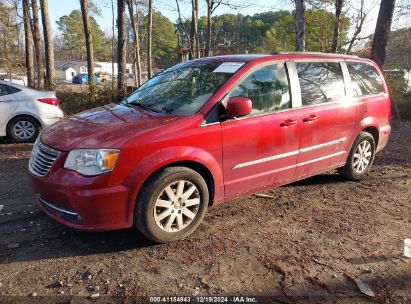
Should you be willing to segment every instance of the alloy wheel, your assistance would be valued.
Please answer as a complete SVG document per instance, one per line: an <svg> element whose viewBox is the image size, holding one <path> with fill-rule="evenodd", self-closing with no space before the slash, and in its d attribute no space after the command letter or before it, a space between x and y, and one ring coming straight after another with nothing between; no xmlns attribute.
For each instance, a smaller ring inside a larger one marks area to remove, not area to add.
<svg viewBox="0 0 411 304"><path fill-rule="evenodd" d="M369 165L371 161L372 155L372 147L369 141L367 140L363 140L363 141L359 143L353 155L353 162L352 166L356 173L361 173L366 170Z"/></svg>
<svg viewBox="0 0 411 304"><path fill-rule="evenodd" d="M190 225L197 215L201 201L199 189L192 182L185 180L179 180L170 184L163 189L157 199L154 206L154 218L158 227L167 232L178 232Z"/></svg>

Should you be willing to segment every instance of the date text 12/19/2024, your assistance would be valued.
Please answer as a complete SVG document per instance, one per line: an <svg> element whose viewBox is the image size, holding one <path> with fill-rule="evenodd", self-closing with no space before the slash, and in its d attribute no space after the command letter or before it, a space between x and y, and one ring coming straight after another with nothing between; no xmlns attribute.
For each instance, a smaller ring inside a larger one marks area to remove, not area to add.
<svg viewBox="0 0 411 304"><path fill-rule="evenodd" d="M258 297L242 296L229 296L231 297L223 296L159 296L157 297L150 297L149 300L150 303L259 303Z"/></svg>

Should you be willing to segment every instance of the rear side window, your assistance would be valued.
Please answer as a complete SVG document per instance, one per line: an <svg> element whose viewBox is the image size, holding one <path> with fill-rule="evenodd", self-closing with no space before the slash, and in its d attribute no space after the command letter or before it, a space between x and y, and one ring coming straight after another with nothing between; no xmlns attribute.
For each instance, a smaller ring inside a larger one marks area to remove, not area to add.
<svg viewBox="0 0 411 304"><path fill-rule="evenodd" d="M250 75L238 84L230 94L230 97L245 97L251 99L252 103L252 115L258 115L270 113L286 109L291 108L291 102L287 74L284 64L275 64L263 67L256 70Z"/></svg>
<svg viewBox="0 0 411 304"><path fill-rule="evenodd" d="M3 84L0 84L0 96L12 94L16 93L21 91L21 90L12 86L7 85Z"/></svg>
<svg viewBox="0 0 411 304"><path fill-rule="evenodd" d="M0 96L2 96L10 94L8 91L6 86L2 84L0 84Z"/></svg>
<svg viewBox="0 0 411 304"><path fill-rule="evenodd" d="M13 94L21 91L22 90L15 87L7 85L4 86L8 89L9 93L9 94Z"/></svg>
<svg viewBox="0 0 411 304"><path fill-rule="evenodd" d="M296 66L301 89L302 105L305 106L313 105L330 102L340 101L345 95L345 90L343 76L340 64L339 62L296 62Z"/></svg>
<svg viewBox="0 0 411 304"><path fill-rule="evenodd" d="M384 92L383 84L382 80L380 76L374 67L366 63L354 62L347 62L348 69L351 79L352 87L353 89L352 94L354 97L359 96L363 96L372 95Z"/></svg>

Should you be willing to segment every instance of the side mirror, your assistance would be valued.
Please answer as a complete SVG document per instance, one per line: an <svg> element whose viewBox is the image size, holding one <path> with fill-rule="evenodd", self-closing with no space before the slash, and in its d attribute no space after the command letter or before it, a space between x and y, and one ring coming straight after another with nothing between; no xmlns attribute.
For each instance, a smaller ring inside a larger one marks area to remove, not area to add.
<svg viewBox="0 0 411 304"><path fill-rule="evenodd" d="M230 118L240 117L249 115L251 113L252 109L252 103L251 99L243 97L230 97L227 103L227 116Z"/></svg>

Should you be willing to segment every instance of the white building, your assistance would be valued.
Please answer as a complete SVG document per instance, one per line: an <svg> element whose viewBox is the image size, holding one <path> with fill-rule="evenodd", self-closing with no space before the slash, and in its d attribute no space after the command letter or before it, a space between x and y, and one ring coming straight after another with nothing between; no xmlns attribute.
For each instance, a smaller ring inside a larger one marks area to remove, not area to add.
<svg viewBox="0 0 411 304"><path fill-rule="evenodd" d="M107 73L112 74L112 63L110 62L94 62L101 67L97 68L96 67L96 72L103 72ZM129 74L133 72L133 68L131 63L126 63L126 73ZM114 63L114 75L118 75L118 67L117 63Z"/></svg>
<svg viewBox="0 0 411 304"><path fill-rule="evenodd" d="M73 77L79 74L83 73L87 73L87 61L56 61L55 66L58 81L59 80L65 82L71 82ZM94 62L94 72L103 72L107 73L111 75L112 73L112 62ZM132 73L132 63L126 63L126 70L127 74ZM114 63L114 75L117 76L118 74L118 70L117 63Z"/></svg>

